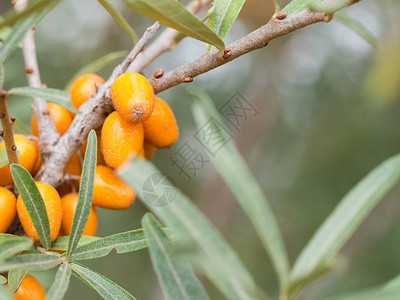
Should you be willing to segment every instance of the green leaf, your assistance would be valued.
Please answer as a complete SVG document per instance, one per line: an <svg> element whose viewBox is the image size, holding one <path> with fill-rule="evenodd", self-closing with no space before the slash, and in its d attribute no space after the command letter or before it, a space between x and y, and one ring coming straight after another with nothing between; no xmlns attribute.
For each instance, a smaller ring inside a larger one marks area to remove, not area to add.
<svg viewBox="0 0 400 300"><path fill-rule="evenodd" d="M0 89L3 89L5 77L5 72L4 67L1 63L0 66Z"/></svg>
<svg viewBox="0 0 400 300"><path fill-rule="evenodd" d="M19 288L21 284L27 273L27 270L23 269L13 269L15 270L10 270L8 273L8 281L9 287L12 293L15 293Z"/></svg>
<svg viewBox="0 0 400 300"><path fill-rule="evenodd" d="M26 124L20 121L18 117L17 117L13 125L14 130L17 134L18 133L26 135L32 135L31 128L26 126Z"/></svg>
<svg viewBox="0 0 400 300"><path fill-rule="evenodd" d="M400 299L400 276L396 277L387 283L380 286L371 288L364 290L336 296L330 297L325 300L377 300L375 299L384 300L393 300Z"/></svg>
<svg viewBox="0 0 400 300"><path fill-rule="evenodd" d="M124 0L125 4L132 9L157 21L186 35L204 42L215 46L223 52L225 48L224 42L211 30L195 16L188 11L186 9L179 1L173 0Z"/></svg>
<svg viewBox="0 0 400 300"><path fill-rule="evenodd" d="M11 32L8 36L3 42L0 48L0 64L2 64L12 53L16 48L25 35L28 30L35 24L39 23L42 18L43 18L50 12L57 2L55 4L49 5L37 12L27 18L23 19L14 26L13 27Z"/></svg>
<svg viewBox="0 0 400 300"><path fill-rule="evenodd" d="M5 285L0 285L0 299L5 300L14 300L13 294L12 296L10 292Z"/></svg>
<svg viewBox="0 0 400 300"><path fill-rule="evenodd" d="M104 299L122 300L127 299L136 299L124 289L118 285L102 275L97 273L82 265L77 263L71 263L72 270L75 276L82 280L95 290L96 290L99 295Z"/></svg>
<svg viewBox="0 0 400 300"><path fill-rule="evenodd" d="M11 27L9 26L5 26L1 28L0 29L0 41L1 41L7 38L11 32ZM4 19L1 15L0 18L0 23L4 21Z"/></svg>
<svg viewBox="0 0 400 300"><path fill-rule="evenodd" d="M176 190L176 195L172 203L164 207L153 207L143 200L143 185L153 174L161 174L160 171L149 162L134 158L126 168L118 170L123 179L137 191L137 194L148 208L155 214L171 229L180 245L190 248L200 248L205 254L205 260L209 260L211 267L219 264L225 265L229 272L221 272L221 268L215 268L215 272L220 280L216 283L222 292L226 292L222 285L231 287L226 297L230 299L260 299L254 295L259 295L259 290L251 276L229 244L224 240L212 224L191 202L182 192L177 189L167 180L163 181L170 190Z"/></svg>
<svg viewBox="0 0 400 300"><path fill-rule="evenodd" d="M142 249L147 247L147 239L145 238L143 230L139 229L117 234L102 238L90 243L76 249L70 259L77 260L81 260L92 259L107 256L114 248L117 253L125 253L134 251Z"/></svg>
<svg viewBox="0 0 400 300"><path fill-rule="evenodd" d="M67 109L76 113L77 111L72 104L70 100L70 94L62 90L55 89L49 88L45 88L23 87L16 87L18 88L13 88L8 92L10 96L15 95L23 96L28 97L35 97L43 99L47 101L55 103L60 105Z"/></svg>
<svg viewBox="0 0 400 300"><path fill-rule="evenodd" d="M5 261L0 261L0 272L4 272L10 270L21 269L25 269L31 271L35 271L46 270L51 268L62 263L63 259L60 255L56 254L22 254L15 257L13 257Z"/></svg>
<svg viewBox="0 0 400 300"><path fill-rule="evenodd" d="M142 220L142 225L149 244L149 250L153 266L156 272L166 299L209 299L204 289L194 274L190 265L181 259L179 259L174 255L172 242L170 240L163 230L161 226L151 214L146 214Z"/></svg>
<svg viewBox="0 0 400 300"><path fill-rule="evenodd" d="M0 285L3 285L7 283L7 280L4 276L0 275Z"/></svg>
<svg viewBox="0 0 400 300"><path fill-rule="evenodd" d="M33 246L33 242L31 239L17 236L13 236L13 237L1 239L0 242L0 260L3 260L13 256L14 255L19 252L25 250L29 249Z"/></svg>
<svg viewBox="0 0 400 300"><path fill-rule="evenodd" d="M215 156L210 155L211 160L237 200L251 221L258 234L258 235L269 255L280 280L281 285L284 287L288 280L289 268L288 258L282 237L275 218L266 198L263 194L262 190L251 173L232 140L229 140L222 148L219 143L211 143L206 147L209 147L211 152L216 153ZM191 89L191 92L194 97L193 110L193 116L199 129L209 123L213 128L212 132L214 132L213 139L225 140L224 133L226 129L222 128L222 121L211 99L204 91L197 89Z"/></svg>
<svg viewBox="0 0 400 300"><path fill-rule="evenodd" d="M63 299L68 287L71 275L71 268L69 263L65 263L60 266L60 267L56 274L55 279L46 296L46 300L59 300Z"/></svg>
<svg viewBox="0 0 400 300"><path fill-rule="evenodd" d="M70 236L60 236L62 237L58 237L52 244L50 250L65 251L68 249L69 237ZM81 239L80 239L77 247L80 247L87 244L97 240L101 239L101 238L93 236L82 236Z"/></svg>
<svg viewBox="0 0 400 300"><path fill-rule="evenodd" d="M373 209L384 197L389 190L399 182L400 178L400 154L387 160L381 164L372 171L351 190L341 201L330 215L319 228L310 241L301 253L294 266L291 276L295 280L305 277L315 269L326 263L333 258Z"/></svg>
<svg viewBox="0 0 400 300"><path fill-rule="evenodd" d="M246 0L213 0L214 7L214 11L211 15L208 22L208 27L214 32L223 40L226 38L227 34L238 16ZM213 51L217 50L209 45L207 47L208 51Z"/></svg>
<svg viewBox="0 0 400 300"><path fill-rule="evenodd" d="M121 59L127 56L128 52L126 51L116 51L118 52L113 52L106 55L90 63L82 68L73 76L72 77L66 85L64 89L69 90L73 82L79 77L85 74L92 73L96 73L108 65L112 62L116 60Z"/></svg>
<svg viewBox="0 0 400 300"><path fill-rule="evenodd" d="M95 172L97 160L97 139L95 131L91 130L89 134L85 157L83 164L82 177L79 194L79 198L75 212L70 234L70 238L66 255L66 260L68 260L77 246L85 228L92 205Z"/></svg>
<svg viewBox="0 0 400 300"><path fill-rule="evenodd" d="M284 12L289 16L297 13L307 9L314 5L318 3L323 0L293 0L287 6L283 7L285 8L281 11Z"/></svg>
<svg viewBox="0 0 400 300"><path fill-rule="evenodd" d="M10 168L13 179L16 186L20 194L28 212L31 218L40 240L43 246L46 250L50 248L51 244L50 230L50 226L48 216L44 202L42 197L37 187L35 182L30 174L26 169L19 165L15 164L11 164Z"/></svg>
<svg viewBox="0 0 400 300"><path fill-rule="evenodd" d="M114 7L108 0L98 0L99 3L105 8L115 21L128 36L132 39L133 43L133 44L137 44L138 40L137 34L135 32L132 28L120 13Z"/></svg>
<svg viewBox="0 0 400 300"><path fill-rule="evenodd" d="M6 149L2 149L1 151L0 149L0 168L1 168L8 164L9 163L7 155Z"/></svg>
<svg viewBox="0 0 400 300"><path fill-rule="evenodd" d="M361 23L355 19L341 12L338 12L334 15L337 20L352 30L360 36L374 48L378 53L383 54L384 52L382 45L380 43L374 35Z"/></svg>
<svg viewBox="0 0 400 300"><path fill-rule="evenodd" d="M28 5L28 7L22 11L20 12L15 11L17 10L12 9L7 12L5 18L2 18L1 22L0 23L0 28L10 25L14 25L17 21L25 19L35 13L40 11L44 9L45 7L50 6L51 2L57 2L60 0L41 0L43 1L38 1L32 4ZM54 3L51 7L53 8L55 6Z"/></svg>

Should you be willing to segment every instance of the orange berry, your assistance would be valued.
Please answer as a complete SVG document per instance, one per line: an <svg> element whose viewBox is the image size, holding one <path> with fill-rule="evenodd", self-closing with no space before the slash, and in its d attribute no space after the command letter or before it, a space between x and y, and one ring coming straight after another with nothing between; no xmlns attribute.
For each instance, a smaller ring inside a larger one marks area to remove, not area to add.
<svg viewBox="0 0 400 300"><path fill-rule="evenodd" d="M120 116L118 112L113 112L105 120L101 133L101 147L104 157L104 159L108 166L115 168L121 167L124 163L128 162L131 157L138 154L142 147L144 139L143 127L141 123L134 124L126 121Z"/></svg>
<svg viewBox="0 0 400 300"><path fill-rule="evenodd" d="M106 165L101 149L101 145L98 145L97 150L97 165ZM83 157L85 156L87 145L87 138L85 142L80 148L80 150ZM98 142L99 141L101 140L101 129L97 129L99 130L95 130Z"/></svg>
<svg viewBox="0 0 400 300"><path fill-rule="evenodd" d="M36 186L37 186L42 197L44 201L48 216L50 225L51 241L54 241L57 237L59 233L60 228L62 219L62 206L60 197L55 188L50 185L46 183L40 182L36 182ZM36 242L38 242L39 238L30 216L22 199L21 195L19 195L17 201L17 213L26 234Z"/></svg>
<svg viewBox="0 0 400 300"><path fill-rule="evenodd" d="M105 166L97 166L96 169L94 184L93 205L105 208L119 210L125 209L131 206L135 199L136 194L134 190L127 184L117 176L115 172L111 169Z"/></svg>
<svg viewBox="0 0 400 300"><path fill-rule="evenodd" d="M48 103L47 106L52 120L55 126L57 131L62 135L66 132L71 124L73 119L69 111L63 107L57 104L53 103ZM31 127L33 135L38 136L39 136L39 132L37 122L37 118L35 114L33 114L31 120Z"/></svg>
<svg viewBox="0 0 400 300"><path fill-rule="evenodd" d="M22 135L16 134L14 138L17 149L19 152L18 156L20 165L27 169L30 173L33 170L37 159L37 151L35 145L32 144L29 139ZM8 165L1 167L0 170L0 186L5 186L13 184L13 180L11 174L10 169ZM0 144L0 150L5 149L5 144L3 140Z"/></svg>
<svg viewBox="0 0 400 300"><path fill-rule="evenodd" d="M81 175L82 171L82 165L80 157L78 153L75 153L71 158L64 170L64 172L69 174L72 175Z"/></svg>
<svg viewBox="0 0 400 300"><path fill-rule="evenodd" d="M15 217L16 213L16 199L13 193L10 191L2 187L0 187L0 217L1 215L0 222L0 233L5 233L8 229L12 223Z"/></svg>
<svg viewBox="0 0 400 300"><path fill-rule="evenodd" d="M111 88L111 94L113 103L116 109L125 120L133 123L142 122L149 118L153 111L155 98L153 89L148 80L143 76L137 73L124 73L115 80Z"/></svg>
<svg viewBox="0 0 400 300"><path fill-rule="evenodd" d="M37 141L35 140L30 140L31 143L35 146L37 153L37 158L34 166L31 172L32 176L34 177L39 171L41 167L42 163L42 159L39 146Z"/></svg>
<svg viewBox="0 0 400 300"><path fill-rule="evenodd" d="M75 108L78 109L85 102L89 100L91 96L95 93L98 87L105 83L104 79L99 76L95 74L86 74L77 78L72 84L69 91L71 95L71 101Z"/></svg>
<svg viewBox="0 0 400 300"><path fill-rule="evenodd" d="M76 208L79 198L79 194L75 193L71 193L66 195L61 199L62 203L63 212L61 228L60 232L60 236L66 235L70 234L71 229ZM90 211L89 217L84 230L83 235L95 236L97 228L98 222L98 216L96 210L93 205Z"/></svg>
<svg viewBox="0 0 400 300"><path fill-rule="evenodd" d="M29 275L26 275L20 286L18 290L14 295L15 299L18 300L45 300L46 296L46 293L43 287L38 280L37 280L33 277Z"/></svg>
<svg viewBox="0 0 400 300"><path fill-rule="evenodd" d="M171 109L167 103L156 96L154 110L152 114L143 124L144 131L145 135L145 141L154 146L158 148L164 148L169 147L174 144L177 140L179 135L177 123L174 115Z"/></svg>
<svg viewBox="0 0 400 300"><path fill-rule="evenodd" d="M157 149L156 147L150 144L145 141L144 142L143 147L144 153L144 157L148 160L150 160L154 155Z"/></svg>

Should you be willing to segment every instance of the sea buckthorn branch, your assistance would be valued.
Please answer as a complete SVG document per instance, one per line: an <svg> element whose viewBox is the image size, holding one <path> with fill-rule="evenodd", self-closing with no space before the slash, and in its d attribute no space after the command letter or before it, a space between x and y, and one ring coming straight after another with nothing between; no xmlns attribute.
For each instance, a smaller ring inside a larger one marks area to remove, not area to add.
<svg viewBox="0 0 400 300"><path fill-rule="evenodd" d="M127 71L130 72L136 72L140 73L150 64L164 52L172 50L176 45L175 39L179 34L179 32L171 28L166 28L151 44L138 55L136 59L132 62ZM193 0L186 6L187 10L193 14L197 14L202 8L210 4L211 0Z"/></svg>
<svg viewBox="0 0 400 300"><path fill-rule="evenodd" d="M9 163L14 163L19 164L17 153L17 148L15 143L13 129L13 125L15 118L10 115L7 102L8 96L7 92L0 89L0 118L2 125L3 129L0 133L0 136L4 139L5 147Z"/></svg>
<svg viewBox="0 0 400 300"><path fill-rule="evenodd" d="M33 97L34 108L37 118L38 128L40 133L39 138L39 145L43 159L46 160L51 152L51 146L57 143L60 136L56 129L48 111L48 109L46 101L42 99ZM35 41L34 39L35 25L26 34L22 43L22 49L25 65L25 71L27 76L28 86L38 88L42 87L36 53ZM27 5L27 1L25 0L12 1L17 11L21 11L25 9Z"/></svg>
<svg viewBox="0 0 400 300"><path fill-rule="evenodd" d="M125 72L129 66L136 57L143 49L148 42L162 26L157 22L147 29L136 45L120 65L115 68L109 78L97 91L92 97L79 108L79 112L75 117L67 132L62 136L52 150L52 154L44 162L36 178L41 181L46 182L54 186L60 185L63 181L63 171L72 156L85 141L91 129L97 129L102 125L106 117L113 109L110 92L111 86L117 77Z"/></svg>
<svg viewBox="0 0 400 300"><path fill-rule="evenodd" d="M218 52L207 54L193 61L183 65L165 74L160 78L150 78L149 80L153 87L155 93L159 93L181 83L190 82L197 76L227 63L249 52L265 47L269 41L311 24L330 21L326 13L316 13L306 10L286 18L286 14L282 13L278 14L274 17L265 25L226 47L224 57L220 58Z"/></svg>

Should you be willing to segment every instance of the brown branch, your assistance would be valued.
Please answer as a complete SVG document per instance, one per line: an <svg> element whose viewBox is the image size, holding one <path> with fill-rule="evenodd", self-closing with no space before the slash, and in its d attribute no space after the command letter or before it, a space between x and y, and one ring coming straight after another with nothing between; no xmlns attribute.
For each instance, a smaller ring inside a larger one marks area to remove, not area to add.
<svg viewBox="0 0 400 300"><path fill-rule="evenodd" d="M14 163L19 164L19 160L17 154L17 147L15 143L13 129L13 125L15 118L10 116L7 101L8 96L6 92L0 89L0 117L3 129L1 132L1 137L3 138L8 159L9 163Z"/></svg>
<svg viewBox="0 0 400 300"><path fill-rule="evenodd" d="M151 45L142 51L132 63L128 68L127 72L141 72L151 63L162 54L167 51L173 50L176 45L175 40L179 33L179 32L171 28L166 28L151 44ZM198 13L202 8L210 4L211 0L194 0L189 3L186 7L188 11L194 14Z"/></svg>
<svg viewBox="0 0 400 300"><path fill-rule="evenodd" d="M50 153L52 144L53 146L58 140L60 136L56 129L51 117L47 112L48 110L46 101L42 99L34 97L33 100L34 106L34 110L36 114L38 127L40 135L39 144L44 161ZM22 51L25 63L25 70L29 86L32 87L38 88L42 87L39 70L36 54L36 50L34 36L35 26L31 29L27 31L22 43ZM27 5L27 0L19 0L15 2L15 9L18 11L22 11Z"/></svg>
<svg viewBox="0 0 400 300"><path fill-rule="evenodd" d="M307 10L294 15L289 18L280 19L274 17L265 25L247 35L241 39L227 46L224 58L219 58L219 53L208 54L175 69L167 73L159 79L153 78L149 79L156 94L181 83L187 82L191 82L193 78L197 76L227 63L249 52L265 47L271 40L311 24L324 21L328 21L326 13L314 13Z"/></svg>
<svg viewBox="0 0 400 300"><path fill-rule="evenodd" d="M63 179L63 171L72 156L85 141L90 130L99 128L103 123L105 118L113 109L110 92L111 85L119 75L124 73L135 58L143 49L147 43L162 26L157 22L147 29L142 37L137 44L120 65L117 66L110 77L98 90L91 98L80 107L79 112L75 117L69 129L59 140L57 144L53 147L51 155L44 163L36 179L49 183L54 186L61 184Z"/></svg>

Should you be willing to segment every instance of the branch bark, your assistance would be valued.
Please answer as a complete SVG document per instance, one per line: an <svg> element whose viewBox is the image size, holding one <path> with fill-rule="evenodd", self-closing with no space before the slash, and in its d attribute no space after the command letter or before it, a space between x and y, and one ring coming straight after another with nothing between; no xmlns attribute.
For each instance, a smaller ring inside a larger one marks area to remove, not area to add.
<svg viewBox="0 0 400 300"><path fill-rule="evenodd" d="M9 163L14 163L19 164L19 160L17 154L17 148L15 144L13 129L13 121L10 115L8 107L7 102L8 97L6 92L0 89L0 117L3 129L1 133L1 137L3 138L8 159Z"/></svg>
<svg viewBox="0 0 400 300"><path fill-rule="evenodd" d="M38 175L38 179L46 182L54 186L61 184L63 177L63 171L67 163L80 146L85 140L90 130L95 129L101 126L108 113L112 111L112 104L110 96L110 88L113 82L118 76L124 72L154 34L161 26L157 23L148 29L137 45L128 56L121 65L116 68L111 76L104 85L100 87L96 94L93 95L89 101L82 105L69 130L61 137L59 141L52 150L52 154L45 163ZM327 15L323 13L315 13L308 11L304 11L288 18L273 18L265 25L228 46L224 58L219 58L218 53L208 54L197 59L187 64L181 66L169 72L160 78L149 78L155 92L159 93L167 89L184 82L191 82L193 78L201 74L218 67L254 50L265 47L269 41L273 39L309 25L319 22L328 21Z"/></svg>
<svg viewBox="0 0 400 300"><path fill-rule="evenodd" d="M34 111L37 117L38 128L40 133L39 140L39 146L43 160L46 160L51 153L52 146L56 144L60 136L56 129L51 117L47 112L48 112L47 102L44 100L37 97L33 98L34 107ZM23 40L22 45L22 49L25 65L25 70L29 86L38 88L42 87L36 53L34 34L34 27L28 31ZM21 11L25 9L27 5L27 0L19 0L15 2L15 8L17 11Z"/></svg>

